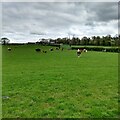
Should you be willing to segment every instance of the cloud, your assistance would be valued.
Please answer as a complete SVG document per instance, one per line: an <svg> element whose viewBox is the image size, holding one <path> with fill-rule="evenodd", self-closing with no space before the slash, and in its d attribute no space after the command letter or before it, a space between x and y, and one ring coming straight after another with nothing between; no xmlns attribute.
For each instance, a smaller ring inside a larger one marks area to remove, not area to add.
<svg viewBox="0 0 120 120"><path fill-rule="evenodd" d="M46 35L46 34L43 30L41 33L41 30L39 31L35 29L33 30L31 30L30 33L32 35Z"/></svg>
<svg viewBox="0 0 120 120"><path fill-rule="evenodd" d="M59 2L119 2L119 0L59 0ZM58 2L58 0L2 0L2 2Z"/></svg>
<svg viewBox="0 0 120 120"><path fill-rule="evenodd" d="M3 27L2 25L3 32L3 36L7 35L7 36L12 38L13 35L16 41L22 39L26 40L30 40L31 36L31 40L38 39L42 37L48 38L52 37L54 38L59 37L68 36L68 34L74 34L77 36L84 36L84 35L88 36L97 34L98 35L113 34L117 34L117 27L118 11L118 7L117 3L113 2L101 2L99 3L95 2L91 3L87 2L45 2L41 3L33 2L18 2L20 3L14 2L10 3L7 2L2 4L2 15Z"/></svg>

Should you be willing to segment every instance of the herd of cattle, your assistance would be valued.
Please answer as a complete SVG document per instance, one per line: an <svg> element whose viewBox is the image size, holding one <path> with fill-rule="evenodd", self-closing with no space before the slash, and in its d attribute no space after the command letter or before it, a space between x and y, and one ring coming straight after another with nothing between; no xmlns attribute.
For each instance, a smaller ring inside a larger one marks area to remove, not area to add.
<svg viewBox="0 0 120 120"><path fill-rule="evenodd" d="M40 52L47 53L47 51L45 50L41 50L40 48L36 48L35 50L36 52ZM10 50L11 52L12 48L7 48L9 52ZM50 48L49 51L53 51L54 49L53 48ZM60 48L56 48L58 47L54 48L57 50L60 50ZM63 48L61 48L62 52L63 50Z"/></svg>
<svg viewBox="0 0 120 120"><path fill-rule="evenodd" d="M36 48L35 51L37 52L41 52L42 51L43 53L47 53L47 51L46 50L41 50L40 48ZM53 51L54 49L52 48L50 48L49 51ZM55 49L58 50L59 50L61 49L56 47ZM63 47L61 50L63 51Z"/></svg>
<svg viewBox="0 0 120 120"><path fill-rule="evenodd" d="M87 52L87 50L85 49L79 49L77 50L77 54L79 57L82 52ZM39 49L41 48L36 48L35 50L36 52L40 52L47 53L47 51L45 50ZM53 51L55 49L51 48L50 47L49 51ZM9 52L10 51L13 50L11 48L7 48ZM56 47L55 50L60 50L60 48ZM64 49L65 48L61 48L62 52Z"/></svg>

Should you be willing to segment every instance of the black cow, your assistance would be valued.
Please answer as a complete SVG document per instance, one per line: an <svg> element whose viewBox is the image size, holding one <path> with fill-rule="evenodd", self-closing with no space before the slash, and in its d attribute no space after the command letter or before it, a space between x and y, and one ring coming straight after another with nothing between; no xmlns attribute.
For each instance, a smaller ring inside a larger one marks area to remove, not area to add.
<svg viewBox="0 0 120 120"><path fill-rule="evenodd" d="M43 50L43 53L47 53L47 51Z"/></svg>
<svg viewBox="0 0 120 120"><path fill-rule="evenodd" d="M42 50L39 48L34 49L37 51L35 52L40 52Z"/></svg>
<svg viewBox="0 0 120 120"><path fill-rule="evenodd" d="M56 48L56 50L59 50L59 48Z"/></svg>
<svg viewBox="0 0 120 120"><path fill-rule="evenodd" d="M47 53L47 51L44 51L44 53Z"/></svg>

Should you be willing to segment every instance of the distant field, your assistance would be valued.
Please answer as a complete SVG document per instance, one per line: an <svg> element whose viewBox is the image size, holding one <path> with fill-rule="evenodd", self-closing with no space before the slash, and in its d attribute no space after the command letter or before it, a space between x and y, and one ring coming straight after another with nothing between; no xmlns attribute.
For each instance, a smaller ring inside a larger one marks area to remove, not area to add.
<svg viewBox="0 0 120 120"><path fill-rule="evenodd" d="M79 59L76 55L76 51L72 50L57 51L57 50L52 52L48 51L47 53L38 53L35 51L36 45L23 45L19 46L10 46L12 49L12 51L7 51L7 46L3 46L2 57L3 64L2 65L3 74L2 87L2 97L3 95L2 102L2 112L3 118L14 118L18 117L23 118L107 118L118 117L118 53L95 52L91 52L83 53ZM42 46L38 46L47 51L50 47Z"/></svg>

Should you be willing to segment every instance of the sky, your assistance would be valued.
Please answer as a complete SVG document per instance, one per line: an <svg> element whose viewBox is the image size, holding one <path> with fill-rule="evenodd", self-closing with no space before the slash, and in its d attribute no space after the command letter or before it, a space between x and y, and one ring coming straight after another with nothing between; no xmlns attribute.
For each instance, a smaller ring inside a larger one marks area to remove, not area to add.
<svg viewBox="0 0 120 120"><path fill-rule="evenodd" d="M89 37L98 35L101 36L105 36L109 34L113 36L114 36L119 33L118 32L118 3L116 2L7 2L7 1L2 3L2 37L6 37L10 39L11 42L31 42L35 41L35 42L42 38L53 38L53 39L61 37L71 37L73 36L81 38L85 36Z"/></svg>

